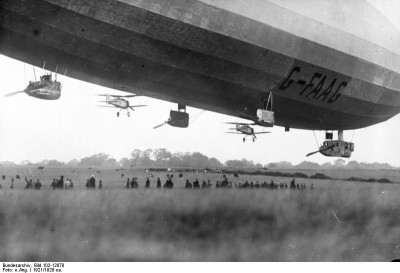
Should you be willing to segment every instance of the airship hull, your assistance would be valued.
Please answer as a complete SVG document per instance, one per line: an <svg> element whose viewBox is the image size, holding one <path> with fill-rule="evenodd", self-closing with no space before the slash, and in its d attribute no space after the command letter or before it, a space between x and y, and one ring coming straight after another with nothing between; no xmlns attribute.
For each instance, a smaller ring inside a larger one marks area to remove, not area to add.
<svg viewBox="0 0 400 273"><path fill-rule="evenodd" d="M314 15L286 17L280 26L276 14L296 13L278 1L249 1L246 12L240 11L240 1L207 0L197 1L141 1L127 0L121 1L103 0L97 1L29 0L5 0L0 3L0 53L40 67L46 60L46 68L61 73L67 70L67 76L119 90L148 96L238 117L255 120L257 109L264 106L271 92L276 125L294 128L321 130L341 130L361 128L385 121L400 112L400 56L388 46L364 39L368 37L385 42L385 37L358 36L350 31L327 27L329 22L319 22ZM296 23L311 26L304 35L299 30L291 31ZM258 7L262 9L265 20L250 12ZM399 40L399 33L393 32L388 34Z"/></svg>

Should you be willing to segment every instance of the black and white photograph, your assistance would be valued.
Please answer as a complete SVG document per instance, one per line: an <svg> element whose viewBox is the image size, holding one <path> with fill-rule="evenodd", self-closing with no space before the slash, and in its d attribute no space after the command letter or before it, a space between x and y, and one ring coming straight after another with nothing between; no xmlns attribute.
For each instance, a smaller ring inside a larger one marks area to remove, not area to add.
<svg viewBox="0 0 400 273"><path fill-rule="evenodd" d="M208 263L254 262L309 265L322 262L389 262L400 261L400 94L400 0L0 0L0 259L3 272L71 272L78 262L98 269L121 264L128 268L140 262L178 264L185 262Z"/></svg>

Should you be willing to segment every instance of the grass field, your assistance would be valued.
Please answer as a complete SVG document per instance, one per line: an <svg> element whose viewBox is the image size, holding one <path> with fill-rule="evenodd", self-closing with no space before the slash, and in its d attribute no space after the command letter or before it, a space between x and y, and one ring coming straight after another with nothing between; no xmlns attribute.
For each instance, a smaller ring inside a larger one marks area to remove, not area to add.
<svg viewBox="0 0 400 273"><path fill-rule="evenodd" d="M7 261L389 261L400 257L400 184L353 183L349 182L295 179L300 183L315 184L315 190L306 190L230 189L182 190L185 179L211 180L214 184L223 177L219 174L184 174L183 178L174 177L175 188L171 190L154 190L157 175L165 181L166 173L155 173L155 178L151 179L151 189L143 189L146 173L130 170L119 171L111 170L65 169L47 169L43 170L18 168L3 169L1 174L6 174L6 179L0 182L4 189L0 191L0 261ZM50 180L62 175L72 178L75 185L74 190L54 191L49 188ZM104 190L85 190L83 184L92 173L104 182ZM23 190L25 176L41 179L44 186L41 191ZM242 176L238 178L229 177L233 182L254 181L270 181L270 177ZM124 189L127 177L138 176L140 186L138 190ZM23 180L15 180L15 190L9 190L10 178L18 173ZM291 179L274 177L274 182L287 182Z"/></svg>

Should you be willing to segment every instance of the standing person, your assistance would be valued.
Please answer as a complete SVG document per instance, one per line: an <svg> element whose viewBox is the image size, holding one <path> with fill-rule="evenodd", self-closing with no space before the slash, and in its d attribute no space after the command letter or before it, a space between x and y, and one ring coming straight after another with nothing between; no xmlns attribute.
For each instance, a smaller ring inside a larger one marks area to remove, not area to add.
<svg viewBox="0 0 400 273"><path fill-rule="evenodd" d="M296 189L296 186L295 179L292 179L291 183L290 184L290 189Z"/></svg>
<svg viewBox="0 0 400 273"><path fill-rule="evenodd" d="M50 186L51 188L52 186L53 190L55 190L57 185L56 179L53 179L53 180Z"/></svg>
<svg viewBox="0 0 400 273"><path fill-rule="evenodd" d="M130 181L128 177L127 179L126 188L129 189L130 187Z"/></svg>
<svg viewBox="0 0 400 273"><path fill-rule="evenodd" d="M200 184L197 178L193 183L193 188L195 189L199 189L200 188Z"/></svg>
<svg viewBox="0 0 400 273"><path fill-rule="evenodd" d="M134 176L131 180L130 184L130 188L133 189L134 187L134 183L135 185L134 180L135 180Z"/></svg>
<svg viewBox="0 0 400 273"><path fill-rule="evenodd" d="M131 182L131 188L134 189L138 188L138 186L139 186L137 181L137 177L134 177Z"/></svg>
<svg viewBox="0 0 400 273"><path fill-rule="evenodd" d="M96 188L96 185L95 182L96 184L95 180L96 182L94 175L91 175L91 178L89 180L89 187L92 188Z"/></svg>
<svg viewBox="0 0 400 273"><path fill-rule="evenodd" d="M187 178L186 181L185 188L188 189L192 189L192 185Z"/></svg>
<svg viewBox="0 0 400 273"><path fill-rule="evenodd" d="M158 176L157 183L157 187L156 185L157 188L161 188L161 182L159 177Z"/></svg>
<svg viewBox="0 0 400 273"><path fill-rule="evenodd" d="M103 185L102 181L100 179L99 181L99 189L102 189Z"/></svg>
<svg viewBox="0 0 400 273"><path fill-rule="evenodd" d="M149 178L147 178L145 184L145 188L150 188L150 182Z"/></svg>
<svg viewBox="0 0 400 273"><path fill-rule="evenodd" d="M164 183L164 188L172 189L174 185L170 176L168 176L168 178L165 184Z"/></svg>
<svg viewBox="0 0 400 273"><path fill-rule="evenodd" d="M25 178L26 184L25 189L29 189L33 188L33 183L32 179L28 180L26 176Z"/></svg>
<svg viewBox="0 0 400 273"><path fill-rule="evenodd" d="M62 189L64 188L64 176L60 176L60 179L57 184L57 188Z"/></svg>
<svg viewBox="0 0 400 273"><path fill-rule="evenodd" d="M40 181L39 180L38 178L36 183L34 183L34 189L36 189L40 190L42 185Z"/></svg>

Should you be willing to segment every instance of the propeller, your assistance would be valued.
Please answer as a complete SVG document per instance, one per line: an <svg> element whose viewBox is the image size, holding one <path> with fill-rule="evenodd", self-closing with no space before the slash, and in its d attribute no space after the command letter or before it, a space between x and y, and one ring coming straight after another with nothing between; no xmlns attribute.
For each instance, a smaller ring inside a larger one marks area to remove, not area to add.
<svg viewBox="0 0 400 273"><path fill-rule="evenodd" d="M156 129L163 126L164 125L168 123L168 121L165 121L165 122L158 125L152 128L155 129Z"/></svg>
<svg viewBox="0 0 400 273"><path fill-rule="evenodd" d="M9 97L22 93L26 92L24 91L18 91L10 93L9 93L3 96L5 97Z"/></svg>
<svg viewBox="0 0 400 273"><path fill-rule="evenodd" d="M139 107L144 107L148 105L135 105L128 107L132 110L135 111L134 108Z"/></svg>
<svg viewBox="0 0 400 273"><path fill-rule="evenodd" d="M319 151L312 152L306 155L306 157L308 157L317 153L319 153L326 150L332 149L334 146L335 145L331 145L322 149L317 150Z"/></svg>
<svg viewBox="0 0 400 273"><path fill-rule="evenodd" d="M115 108L117 107L113 106L99 105L96 107L110 108L116 109Z"/></svg>

